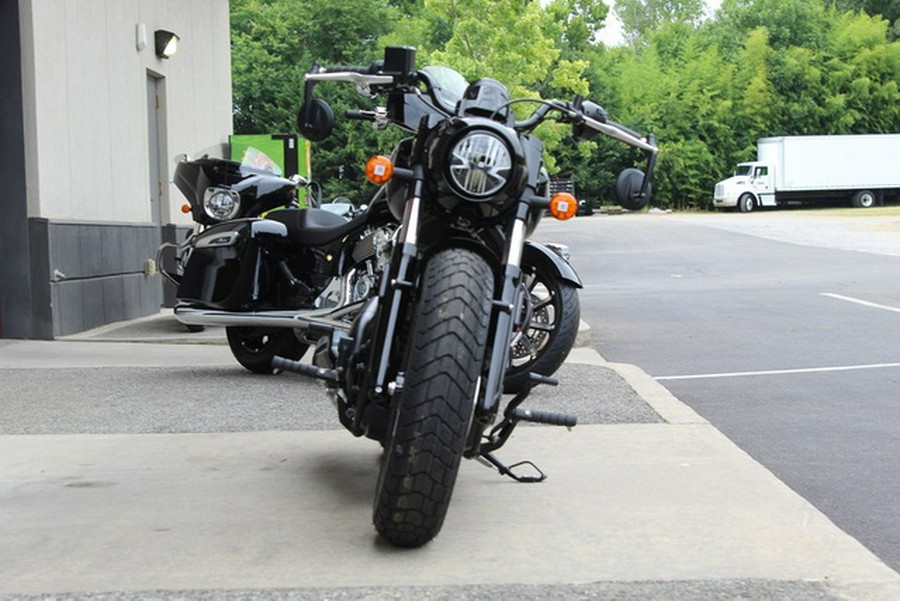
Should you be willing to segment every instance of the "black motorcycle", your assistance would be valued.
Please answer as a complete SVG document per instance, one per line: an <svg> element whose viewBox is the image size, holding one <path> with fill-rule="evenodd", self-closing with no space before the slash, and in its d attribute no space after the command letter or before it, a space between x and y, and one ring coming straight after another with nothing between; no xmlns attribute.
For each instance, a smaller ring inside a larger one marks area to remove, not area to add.
<svg viewBox="0 0 900 601"><path fill-rule="evenodd" d="M366 207L357 207L345 200L322 205L319 185L298 176L283 178L269 158L252 148L239 162L231 159L228 145L219 145L178 160L173 181L186 198L196 226L193 234L180 244L163 244L157 259L161 266L172 251L175 265L160 270L164 277L178 286L175 316L189 327L224 325L231 353L243 367L256 373L273 374L273 356L299 360L318 339L321 327L349 329L364 300L368 298L388 260L388 250L399 224L386 205L386 190L381 189ZM527 293L520 325L512 340L511 364L505 379L505 390L515 392L526 386L530 372L551 376L564 360L577 334L580 313L576 290L582 284L557 247L528 242L523 257L526 274L521 284ZM300 208L296 192L305 193L307 208ZM245 244L248 236L254 239L252 248ZM275 228L284 235L271 235Z"/></svg>
<svg viewBox="0 0 900 601"><path fill-rule="evenodd" d="M202 253L209 241L208 236L229 230L229 223L239 219L257 218L270 212L286 209L296 210L303 206L317 207L321 205L321 190L317 183L297 175L285 177L272 159L257 149L248 148L239 160L232 159L230 144L217 144L193 154L177 156L173 181L188 201L182 210L190 213L194 222L193 232L180 243L164 243L158 248L157 259L161 275L179 289L176 296L182 306L185 302L212 309L225 309L233 304L216 296L215 291L198 292L197 288L204 285L202 279L195 274L185 280L184 273L193 252L199 243ZM272 373L271 358L276 355L300 359L310 346L297 338L291 330L250 325L227 325L226 334L231 351L241 365L255 373ZM268 305L289 308L294 306L281 292L270 286L269 291L276 295L268 299ZM191 329L199 330L208 325L218 325L216 321L180 320ZM345 218L333 217L329 222L337 225L345 223ZM321 219L330 219L325 214Z"/></svg>
<svg viewBox="0 0 900 601"><path fill-rule="evenodd" d="M587 140L600 132L643 150L648 162L646 175L635 169L625 170L616 184L620 204L632 209L646 204L657 149L652 136L645 138L608 120L602 107L578 97L573 101L511 100L504 85L487 78L468 84L457 72L441 67L415 68L415 49L389 46L384 59L368 67L314 67L306 77L305 98L298 117L302 134L315 141L327 137L335 121L329 105L314 96L315 84L325 81L350 82L365 94L386 97L387 109L374 115L377 125L396 125L412 133L391 155L370 160L366 170L373 182L385 186L384 205L399 227L380 251L386 259L378 281L347 331L322 320L308 322L318 338L313 366L285 359L274 359L275 366L325 380L337 403L341 423L354 434L378 440L385 447L373 504L376 530L391 544L415 547L426 543L441 530L462 457L485 459L502 473L523 481L543 480L544 475L522 475L493 456L521 421L570 426L577 422L573 416L522 409L533 383L552 381L533 373L519 393L504 402L504 377L510 364L511 340L526 326L530 297L523 268L526 240L546 210L559 219L574 216L578 205L570 195L549 196L547 175L542 165L542 143L530 132L550 115L572 125L575 137ZM292 236L291 222L266 220L242 223L207 239L202 269L222 275L210 280L231 293L242 277L254 278L264 261L252 260L274 241ZM529 118L517 122L511 105L528 101L539 105ZM242 273L227 273L231 265ZM237 254L245 259L234 266Z"/></svg>

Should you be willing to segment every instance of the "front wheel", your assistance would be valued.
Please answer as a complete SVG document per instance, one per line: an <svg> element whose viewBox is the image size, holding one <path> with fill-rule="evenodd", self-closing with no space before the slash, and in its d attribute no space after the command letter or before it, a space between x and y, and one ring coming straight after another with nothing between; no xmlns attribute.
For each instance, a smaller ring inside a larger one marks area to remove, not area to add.
<svg viewBox="0 0 900 601"><path fill-rule="evenodd" d="M740 212L745 213L749 213L753 211L755 207L755 199L750 193L746 193L741 195L738 201L738 205Z"/></svg>
<svg viewBox="0 0 900 601"><path fill-rule="evenodd" d="M270 374L274 373L271 363L274 356L279 356L294 360L299 360L310 346L298 340L291 329L277 329L233 326L226 328L226 336L233 355L240 364L251 372L259 374Z"/></svg>
<svg viewBox="0 0 900 601"><path fill-rule="evenodd" d="M440 531L450 502L471 421L486 348L494 283L491 269L479 255L468 250L452 249L438 252L427 262L405 352L403 389L393 409L374 501L373 521L378 532L390 543L406 547L418 547L428 542Z"/></svg>

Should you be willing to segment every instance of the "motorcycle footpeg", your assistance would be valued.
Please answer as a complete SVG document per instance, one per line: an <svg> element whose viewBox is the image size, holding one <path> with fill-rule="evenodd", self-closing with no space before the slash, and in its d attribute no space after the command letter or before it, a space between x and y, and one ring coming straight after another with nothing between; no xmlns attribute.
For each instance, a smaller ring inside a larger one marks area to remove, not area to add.
<svg viewBox="0 0 900 601"><path fill-rule="evenodd" d="M522 421L552 425L564 426L568 428L574 427L577 423L577 417L573 415L527 409L517 407L510 412L509 418L516 421Z"/></svg>
<svg viewBox="0 0 900 601"><path fill-rule="evenodd" d="M551 386L558 386L559 382L556 378L551 377L542 375L534 372L529 372L529 381L533 384L545 384Z"/></svg>
<svg viewBox="0 0 900 601"><path fill-rule="evenodd" d="M338 383L337 371L330 369L317 367L300 362L284 358L276 355L272 360L271 365L273 369L286 371L299 374L310 377L324 380L330 383Z"/></svg>

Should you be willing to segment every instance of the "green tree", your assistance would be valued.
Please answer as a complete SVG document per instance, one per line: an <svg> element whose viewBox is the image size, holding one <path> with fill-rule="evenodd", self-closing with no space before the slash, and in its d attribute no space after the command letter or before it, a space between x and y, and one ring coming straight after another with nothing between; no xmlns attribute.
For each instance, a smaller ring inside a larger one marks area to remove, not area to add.
<svg viewBox="0 0 900 601"><path fill-rule="evenodd" d="M269 0L231 0L231 40L234 131L238 133L269 133L294 131L296 110L299 104L297 90L302 90L303 75L310 60L304 50L296 33L303 25L288 3Z"/></svg>
<svg viewBox="0 0 900 601"><path fill-rule="evenodd" d="M514 97L570 98L579 93L605 105L613 119L642 132L656 132L661 149L654 189L658 205L679 208L708 206L714 182L730 171L735 162L753 157L758 137L798 134L900 132L900 45L891 29L899 0L725 0L714 17L702 22L702 0L618 0L616 7L635 43L610 49L596 42L595 35L608 15L602 0L343 0L332 4L310 0L231 0L235 131L242 132L295 131L295 114L302 99L303 75L313 60L333 64L366 64L379 57L384 44L417 46L419 65L442 64L459 69L469 80L490 76L506 84ZM362 183L361 165L371 153L388 153L398 137L374 132L363 123L343 123L343 110L374 105L350 87L322 84L320 96L332 103L339 122L334 135L313 148L314 174L325 185L326 195L345 194L364 201L373 190ZM610 203L616 173L638 162L640 154L601 136L589 143L572 143L568 128L549 123L540 130L550 172L573 177L581 196Z"/></svg>
<svg viewBox="0 0 900 601"><path fill-rule="evenodd" d="M430 0L425 3L426 8L447 22L451 33L443 48L430 52L430 60L438 64L445 64L458 70L470 81L489 76L502 82L512 90L531 92L547 77L550 67L559 56L560 52L550 37L545 34L543 10L539 3L516 0L469 0L465 2L454 0Z"/></svg>
<svg viewBox="0 0 900 601"><path fill-rule="evenodd" d="M793 47L801 47L811 50L817 50L825 47L829 29L828 13L823 2L819 0L723 0L717 15L717 40L723 47L736 51L740 48L742 40L747 33L761 27L768 31L769 44L775 51Z"/></svg>
<svg viewBox="0 0 900 601"><path fill-rule="evenodd" d="M378 38L386 34L398 17L398 9L385 0L343 0L333 3L308 0L231 0L234 127L236 133L266 133L295 132L297 112L303 100L304 76L314 61L324 64L367 64L381 56ZM373 192L364 182L363 169L369 155L384 148L385 138L358 123L349 128L339 124L331 138L313 145L313 177L324 184L325 198L340 195L363 201ZM321 86L339 121L344 111L367 103L351 86L334 86Z"/></svg>
<svg viewBox="0 0 900 601"><path fill-rule="evenodd" d="M880 17L872 17L865 14L848 12L837 16L830 45L829 80L832 90L841 97L845 114L843 131L851 133L884 132L896 132L900 123L900 96L897 89L900 84L900 41L889 41L888 22Z"/></svg>
<svg viewBox="0 0 900 601"><path fill-rule="evenodd" d="M693 139L677 139L662 145L659 157L657 174L654 179L654 201L656 206L681 210L691 208L706 208L711 197L712 187L716 181L722 179L717 167L719 162L708 145L701 140Z"/></svg>
<svg viewBox="0 0 900 601"><path fill-rule="evenodd" d="M763 28L756 28L747 34L743 47L737 56L735 74L735 85L738 87L733 126L733 133L739 153L737 160L749 160L753 155L753 151L757 139L770 134L774 130L783 130L780 99L770 78L771 65L776 52L770 47L768 32Z"/></svg>
<svg viewBox="0 0 900 601"><path fill-rule="evenodd" d="M593 48L595 35L602 29L605 24L609 10L608 6L600 0L554 0L547 5L546 12L557 28L556 34L558 46L564 55L579 55Z"/></svg>
<svg viewBox="0 0 900 601"><path fill-rule="evenodd" d="M588 32L600 27L605 16L605 7L596 0L558 0L546 9L538 2L522 0L425 0L421 6L411 12L410 19L385 37L382 42L416 45L415 35L428 42L420 47L421 64L439 64L455 68L470 82L486 76L496 79L508 87L513 97L568 97L589 92L589 85L583 74L588 64L570 52L571 58L563 57L559 45L566 36L575 40L580 49L586 48ZM555 156L567 130L547 124L538 131L547 151L545 157L551 173L557 170ZM579 15L565 14L565 8L585 11ZM517 110L525 112L528 107L516 106Z"/></svg>
<svg viewBox="0 0 900 601"><path fill-rule="evenodd" d="M623 27L623 31L626 41L634 43L640 40L645 40L648 35L657 30L665 23L685 23L693 25L698 24L704 13L704 0L615 0L615 9Z"/></svg>
<svg viewBox="0 0 900 601"><path fill-rule="evenodd" d="M674 208L703 205L720 173L710 167L717 155L730 158L736 154L737 143L732 126L734 119L735 67L727 62L715 46L711 46L684 23L667 23L648 36L645 47L623 49L618 78L622 118L625 122L656 133L659 141L660 152L655 185L655 203L659 206Z"/></svg>
<svg viewBox="0 0 900 601"><path fill-rule="evenodd" d="M862 11L871 16L876 16L887 20L889 28L889 33L892 40L897 40L900 36L900 0L835 0L834 4L841 12L855 12Z"/></svg>
<svg viewBox="0 0 900 601"><path fill-rule="evenodd" d="M647 123L659 136L661 151L655 188L657 203L670 207L707 206L713 183L730 170L734 162L755 157L756 142L759 137L782 135L889 132L900 130L900 98L897 93L900 76L900 46L890 38L887 20L861 12L841 12L815 0L725 0L714 20L696 27L689 23L667 23L645 34L641 44L617 50L605 70L618 76L606 79L616 87L615 97L632 123Z"/></svg>

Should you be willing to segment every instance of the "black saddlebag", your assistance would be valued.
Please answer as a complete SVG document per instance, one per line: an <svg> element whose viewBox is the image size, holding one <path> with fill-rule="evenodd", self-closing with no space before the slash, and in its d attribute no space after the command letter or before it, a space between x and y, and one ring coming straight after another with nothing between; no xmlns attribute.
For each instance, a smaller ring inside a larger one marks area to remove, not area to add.
<svg viewBox="0 0 900 601"><path fill-rule="evenodd" d="M211 227L196 237L177 294L177 299L180 304L231 311L254 310L260 303L261 278L268 277L269 270L262 256L263 244L287 240L287 228L281 223L264 219L242 219L224 223Z"/></svg>

